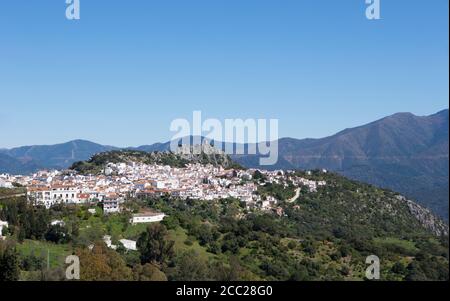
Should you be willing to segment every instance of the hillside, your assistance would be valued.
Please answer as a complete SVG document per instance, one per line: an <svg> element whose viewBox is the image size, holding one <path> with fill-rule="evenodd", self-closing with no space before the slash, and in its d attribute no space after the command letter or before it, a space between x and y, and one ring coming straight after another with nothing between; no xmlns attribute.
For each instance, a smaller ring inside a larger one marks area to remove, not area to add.
<svg viewBox="0 0 450 301"><path fill-rule="evenodd" d="M448 142L449 110L444 110L434 115L422 117L407 113L399 113L360 127L345 130L330 137L319 139L308 139L300 140L289 138L279 139L279 163L269 168L300 169L308 169L323 168L336 171L348 177L400 192L430 208L435 212L448 219L449 188L448 184L449 170L449 146ZM258 167L258 156L234 156L234 160L247 167Z"/></svg>
<svg viewBox="0 0 450 301"><path fill-rule="evenodd" d="M308 280L364 280L366 256L374 254L382 258L382 280L441 280L448 279L448 227L441 221L419 206L408 201L396 193L353 181L335 174L325 174L317 171L310 176L303 173L298 174L311 179L326 180L327 185L316 192L302 191L299 199L293 203L285 203L281 205L285 214L281 216L271 213L250 213L235 200L225 200L214 202L195 201L186 203L181 201L154 200L147 202L151 207L165 212L171 217L163 223L174 230L181 228L190 236L190 240L206 249L211 256L220 262L233 262L236 270L232 279L289 280L303 281ZM207 280L214 276L214 263L209 274L207 260L196 259L196 265L205 267L202 274L186 275L181 278L169 268L166 272L171 280Z"/></svg>
<svg viewBox="0 0 450 301"><path fill-rule="evenodd" d="M177 152L150 152L152 153L134 150L128 150L114 151L99 153L95 155L87 161L82 161L76 162L69 168L83 174L97 174L103 171L107 163L119 163L138 162L148 164L153 164L168 165L174 167L183 167L190 163L211 164L217 166L221 165L226 168L233 167L241 168L236 164L226 155L221 151L208 146L202 146L202 152L198 154L192 154L192 147L191 149L191 153L185 153L182 148Z"/></svg>
<svg viewBox="0 0 450 301"><path fill-rule="evenodd" d="M366 267L365 260L368 255L377 255L381 260L381 280L403 281L436 280L449 280L448 226L424 209L396 193L353 181L336 174L314 171L311 175L301 172L296 175L313 180L324 180L328 184L313 192L303 189L295 203L280 202L284 214L279 215L271 212L249 210L237 199L225 199L212 201L169 199L165 197L142 200L130 200L124 205L128 208L146 210L151 209L164 212L169 216L159 225L152 224L151 229L159 229L164 234L160 239L173 247L173 252L167 252L167 258L158 263L156 271L161 278L176 281L195 280L278 280L282 281L339 280L364 280ZM30 246L41 248L51 247L53 261L52 270L47 279L58 280L58 263L64 265L63 254L79 253L82 260L97 252L101 252L104 266L110 267L114 274L95 270L98 265L86 267L91 272L81 277L99 277L103 280L142 280L140 273L145 262L141 255L144 249L131 252L108 250L97 242L105 235L112 235L116 241L121 238L136 240L144 236L148 225L129 225L129 212L104 216L99 208L95 215L88 213L86 206L57 206L47 211L42 207L33 209L25 205L25 198L0 199L0 219L10 222L10 239L14 240L18 234L17 248L20 261L34 264L21 264L23 279L38 280L45 275L39 271L39 263L46 259L29 253ZM67 222L63 238L58 244L49 244L46 240L56 238L47 234L52 228L47 225L54 219L61 219ZM280 193L280 187L266 189L274 194ZM89 254L88 247L94 243L98 249Z"/></svg>
<svg viewBox="0 0 450 301"><path fill-rule="evenodd" d="M38 164L33 161L22 161L6 154L0 152L0 173L4 173L19 174L23 173L25 171L32 171L37 170L41 167Z"/></svg>

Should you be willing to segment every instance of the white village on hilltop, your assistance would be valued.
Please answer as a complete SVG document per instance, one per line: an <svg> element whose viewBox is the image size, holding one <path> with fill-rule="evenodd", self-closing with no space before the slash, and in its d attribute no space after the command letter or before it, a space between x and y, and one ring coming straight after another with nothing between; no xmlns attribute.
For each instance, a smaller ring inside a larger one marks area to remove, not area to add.
<svg viewBox="0 0 450 301"><path fill-rule="evenodd" d="M305 187L312 192L316 191L318 187L326 185L326 181L315 181L296 176L293 171L285 172L281 170L274 171L258 170L264 177L264 182L256 183L252 179L257 169L246 170L226 169L220 166L196 164L189 164L183 168L179 168L155 164L149 165L141 163L130 162L128 163L108 163L100 175L84 175L78 174L74 171L50 171L44 170L28 176L0 174L0 187L13 187L14 182L26 187L28 200L37 205L44 205L47 209L56 204L88 204L101 203L106 214L120 212L122 203L131 198L148 198L162 196L176 197L182 199L194 199L211 200L230 198L236 198L245 203L248 209L272 210L276 208L279 200L272 197L263 198L256 193L259 185L270 183L281 184L287 186L289 182L298 188ZM133 223L156 220L161 217L153 217L149 212L147 216L139 216L134 219Z"/></svg>
<svg viewBox="0 0 450 301"><path fill-rule="evenodd" d="M0 174L0 187L9 188L14 187L13 182L26 187L28 201L35 205L42 205L49 208L57 204L93 205L100 204L105 214L112 214L121 212L125 200L139 198L143 199L164 196L182 199L204 200L211 201L219 199L234 198L244 202L247 209L251 210L272 211L280 216L284 214L283 209L278 205L280 201L271 196L262 197L257 193L258 185L269 183L281 184L287 187L289 182L296 187L296 194L293 199L287 201L293 202L298 198L301 189L306 189L311 192L317 191L318 187L326 185L326 181L315 181L296 176L294 171L272 171L251 169L247 170L227 169L219 166L196 164L189 164L182 169L164 165L130 162L128 163L108 163L100 175L81 175L74 171L51 171L43 170L29 176ZM151 223L162 221L165 217L163 213L148 210L131 215L130 224ZM128 250L136 250L136 241L122 240L119 242ZM110 236L104 236L104 242L109 247L116 250L117 246L112 244ZM251 181L257 171L261 174L265 181ZM8 227L8 223L0 221L0 240L3 227ZM90 209L91 213L95 213L95 209ZM53 223L63 223L61 220Z"/></svg>

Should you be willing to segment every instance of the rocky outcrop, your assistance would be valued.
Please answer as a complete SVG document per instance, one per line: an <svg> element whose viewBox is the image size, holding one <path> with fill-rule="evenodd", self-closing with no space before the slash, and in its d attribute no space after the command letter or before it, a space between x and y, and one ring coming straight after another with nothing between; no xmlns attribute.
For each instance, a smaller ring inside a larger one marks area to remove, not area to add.
<svg viewBox="0 0 450 301"><path fill-rule="evenodd" d="M179 156L183 159L188 161L194 163L208 164L219 165L225 168L232 167L233 163L232 159L221 150L211 145L205 140L203 144L199 145L180 145L173 153Z"/></svg>
<svg viewBox="0 0 450 301"><path fill-rule="evenodd" d="M449 233L449 228L447 224L443 222L440 218L436 217L431 211L425 208L410 200L408 200L402 196L396 197L400 200L405 201L408 207L410 212L420 223L423 227L437 236L448 235Z"/></svg>

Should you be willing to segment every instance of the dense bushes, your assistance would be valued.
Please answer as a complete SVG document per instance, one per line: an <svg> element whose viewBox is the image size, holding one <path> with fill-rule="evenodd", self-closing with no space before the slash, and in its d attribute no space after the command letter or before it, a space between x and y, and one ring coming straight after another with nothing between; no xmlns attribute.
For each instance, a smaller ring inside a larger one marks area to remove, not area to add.
<svg viewBox="0 0 450 301"><path fill-rule="evenodd" d="M0 240L0 281L15 281L19 280L20 269L19 266L19 256L16 250L13 245L7 243Z"/></svg>

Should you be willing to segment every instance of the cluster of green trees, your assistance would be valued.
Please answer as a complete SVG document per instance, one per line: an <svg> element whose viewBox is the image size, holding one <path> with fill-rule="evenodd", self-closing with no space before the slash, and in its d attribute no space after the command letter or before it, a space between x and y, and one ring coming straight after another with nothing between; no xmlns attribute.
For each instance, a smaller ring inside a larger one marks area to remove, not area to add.
<svg viewBox="0 0 450 301"><path fill-rule="evenodd" d="M266 196L270 196L274 197L278 200L284 201L292 198L295 196L295 192L296 188L291 184L293 183L289 183L287 188L281 184L271 183L267 183L263 186L258 186L258 189L257 193L262 196L263 200Z"/></svg>
<svg viewBox="0 0 450 301"><path fill-rule="evenodd" d="M22 242L26 239L40 240L44 239L56 243L67 243L72 240L70 231L66 226L58 225L51 225L52 217L54 218L59 215L60 210L65 210L64 206L56 206L50 210L46 209L44 206L34 206L23 197L21 198L4 199L0 201L0 219L9 222L9 227L5 229L8 234L17 237L18 242ZM78 229L73 226L72 230L76 235Z"/></svg>
<svg viewBox="0 0 450 301"><path fill-rule="evenodd" d="M20 273L19 260L19 256L15 248L12 244L0 240L0 281L15 281L19 280Z"/></svg>

